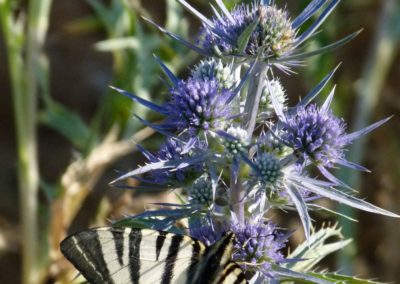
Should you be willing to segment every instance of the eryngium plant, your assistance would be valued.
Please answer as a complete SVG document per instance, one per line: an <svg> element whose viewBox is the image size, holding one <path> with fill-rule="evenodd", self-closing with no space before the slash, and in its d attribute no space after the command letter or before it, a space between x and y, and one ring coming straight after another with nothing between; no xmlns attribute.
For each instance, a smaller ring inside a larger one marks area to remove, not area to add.
<svg viewBox="0 0 400 284"><path fill-rule="evenodd" d="M330 107L334 96L333 89L321 105L315 101L334 74L334 69L294 107L287 104L287 94L274 69L290 72L308 57L330 50L352 39L356 33L332 44L313 51L304 52L302 48L340 1L336 0L313 0L298 17L293 17L283 8L268 0L259 0L249 4L239 4L229 11L221 0L216 0L212 18L207 18L184 0L177 0L201 20L202 26L195 44L180 38L147 19L167 35L205 56L199 64L193 67L188 78L179 79L156 57L166 75L168 92L163 105L158 105L120 89L116 90L164 117L162 123L154 124L137 116L140 121L165 136L166 142L154 153L139 147L148 161L145 165L118 177L113 184L123 187L122 181L132 177L142 182L139 188L179 189L182 204L161 204L172 208L146 212L115 223L134 226L138 221L150 228L189 234L210 246L226 232L231 231L236 235L235 251L232 257L244 270L249 280L259 283L271 283L277 281L302 281L314 283L340 283L356 279L325 272L318 273L312 270L315 264L326 255L347 245L349 241L337 241L326 245L325 240L333 236L342 237L336 226L314 231L309 213L317 199L326 198L369 212L395 217L399 216L371 204L355 196L355 191L331 173L332 168L346 167L360 171L369 171L364 167L347 160L345 154L348 146L354 141L385 123L388 117L354 133L347 133L345 121L334 114ZM282 251L291 235L267 217L271 209L292 209L297 211L304 228L306 243L286 257ZM184 230L175 223L186 220L189 228ZM314 169L320 173L318 178L308 175ZM317 19L311 23L311 18L318 13ZM308 28L300 32L306 22Z"/></svg>

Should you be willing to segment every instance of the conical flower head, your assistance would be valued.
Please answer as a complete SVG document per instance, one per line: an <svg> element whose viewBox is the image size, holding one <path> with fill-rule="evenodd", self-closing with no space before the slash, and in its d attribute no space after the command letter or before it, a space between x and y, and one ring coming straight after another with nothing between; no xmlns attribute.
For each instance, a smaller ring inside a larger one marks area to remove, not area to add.
<svg viewBox="0 0 400 284"><path fill-rule="evenodd" d="M253 28L243 52L248 55L255 56L261 55L264 58L273 58L278 57L288 52L293 48L296 34L296 31L292 28L292 24L288 16L286 11L279 9L273 5L267 5L257 2L250 5L243 4L237 6L230 12L231 16L215 17L212 21L212 29L208 25L204 25L199 41L203 48L209 52L214 52L218 49L223 55L243 53L238 44L241 36L249 27L253 26Z"/></svg>
<svg viewBox="0 0 400 284"><path fill-rule="evenodd" d="M260 111L259 118L263 119L267 119L275 114L274 109L272 102L272 96L274 96L280 105L282 105L283 109L286 110L286 105L287 99L285 91L282 85L278 79L274 79L267 81L264 87L260 101Z"/></svg>
<svg viewBox="0 0 400 284"><path fill-rule="evenodd" d="M192 185L190 186L189 191L189 195L190 203L194 205L210 206L212 204L213 200L213 194L212 185L210 180L207 175L203 175L194 181Z"/></svg>
<svg viewBox="0 0 400 284"><path fill-rule="evenodd" d="M214 79L214 78L218 81L220 89L230 89L236 85L237 81L231 65L225 63L221 60L215 59L212 58L201 62L191 71L191 76L196 79L204 80L209 79Z"/></svg>
<svg viewBox="0 0 400 284"><path fill-rule="evenodd" d="M238 223L232 225L232 231L236 234L235 252L233 255L233 259L239 263L247 271L251 272L260 271L266 275L272 276L271 264L276 264L284 261L284 255L279 251L285 247L285 239L277 232L276 227L273 223L266 223L258 222L254 223L248 222L244 224Z"/></svg>
<svg viewBox="0 0 400 284"><path fill-rule="evenodd" d="M332 111L329 109L318 108L314 103L306 107L301 107L293 114L287 116L286 120L283 124L283 134L282 139L296 151L302 155L303 161L307 159L319 165L330 167L338 160L343 160L344 152L344 148L347 144L345 137L345 131L346 125L343 120L333 115Z"/></svg>
<svg viewBox="0 0 400 284"><path fill-rule="evenodd" d="M249 138L246 130L240 127L235 126L231 126L226 130L227 134L231 135L231 136L236 139L223 139L223 145L226 152L229 156L235 156L240 155L240 153L244 152L250 143L250 138Z"/></svg>
<svg viewBox="0 0 400 284"><path fill-rule="evenodd" d="M218 81L215 79L204 78L206 79L190 78L185 81L179 81L170 91L172 97L165 107L168 113L168 122L174 126L180 131L187 130L194 136L201 130L205 131L222 127L225 121L231 117L231 110L230 101L234 96L232 92L226 89L220 89Z"/></svg>
<svg viewBox="0 0 400 284"><path fill-rule="evenodd" d="M282 188L282 184L283 174L279 159L272 153L261 152L257 156L253 162L254 167L255 171L256 180L261 182L266 191L270 194L274 193L278 191Z"/></svg>

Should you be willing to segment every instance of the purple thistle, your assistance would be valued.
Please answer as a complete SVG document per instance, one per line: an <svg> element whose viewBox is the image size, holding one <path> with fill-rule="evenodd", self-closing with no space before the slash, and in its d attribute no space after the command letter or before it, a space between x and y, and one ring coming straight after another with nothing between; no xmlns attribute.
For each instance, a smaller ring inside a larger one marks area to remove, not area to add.
<svg viewBox="0 0 400 284"><path fill-rule="evenodd" d="M230 225L225 223L212 225L200 223L190 228L190 235L195 238L201 241L208 246L212 245L220 239L227 232L232 231L236 236L234 244L234 252L231 259L235 261L246 271L253 272L259 271L268 277L273 277L273 272L271 268L271 264L277 264L285 262L285 257L281 251L286 245L287 239L287 235L278 232L276 226L271 222L265 222L253 220L248 220L243 224L233 221Z"/></svg>
<svg viewBox="0 0 400 284"><path fill-rule="evenodd" d="M162 32L186 46L204 56L228 56L241 57L253 59L257 57L284 70L288 71L288 65L297 65L305 58L329 51L346 43L359 34L358 31L336 42L316 50L304 52L301 48L307 40L315 34L318 29L338 4L341 0L313 0L308 5L296 18L290 20L286 11L275 7L273 1L263 0L257 0L249 5L239 5L229 11L222 0L215 1L219 9L212 7L214 14L210 20L184 0L178 0L183 6L200 20L203 26L196 45L164 29L149 19L143 18L155 26ZM302 33L297 33L310 18L320 12L316 20L309 25Z"/></svg>
<svg viewBox="0 0 400 284"><path fill-rule="evenodd" d="M203 23L203 28L200 34L199 43L207 52L212 53L217 49L224 54L239 54L238 46L239 38L247 28L256 22L257 24L250 36L246 46L244 48L244 53L248 55L255 56L260 55L265 58L269 58L278 57L292 49L296 32L293 28L286 12L275 7L276 6L264 5L256 2L251 5L242 4L237 6L231 11L230 16L216 17L212 18L213 28Z"/></svg>
<svg viewBox="0 0 400 284"><path fill-rule="evenodd" d="M254 223L248 222L244 224L237 223L232 225L231 228L235 234L237 240L234 246L235 252L233 255L233 259L241 265L246 271L253 272L260 271L266 276L273 278L274 276L271 266L273 264L278 264L284 262L285 258L281 251L286 245L286 239L283 234L277 232L276 227L273 223L269 222L268 223L258 222Z"/></svg>
<svg viewBox="0 0 400 284"><path fill-rule="evenodd" d="M212 129L221 128L226 120L230 119L232 115L232 109L230 105L230 101L235 95L232 91L225 89L220 90L218 81L214 79L204 79L190 78L185 81L180 81L169 90L172 96L168 103L164 107L168 113L167 124L172 125L179 131L189 130L190 135L195 135L200 131L207 131Z"/></svg>
<svg viewBox="0 0 400 284"><path fill-rule="evenodd" d="M301 161L305 162L309 160L318 165L328 167L332 167L336 161L344 159L344 147L350 142L345 139L345 133L346 125L343 120L333 115L332 111L321 109L314 104L305 107L301 107L292 115L288 115L283 123L283 134L281 138L286 144L291 146L293 150L302 155Z"/></svg>
<svg viewBox="0 0 400 284"><path fill-rule="evenodd" d="M283 143L293 149L298 156L300 153L300 163L306 165L311 163L317 166L320 171L332 184L350 188L330 173L326 168L332 168L338 165L361 171L369 171L364 167L346 160L345 155L346 147L355 140L379 127L391 118L387 118L379 121L358 131L348 134L346 132L346 124L342 119L335 116L330 108L334 93L334 88L320 108L314 104L309 104L320 92L331 75L329 75L296 106L288 111L285 111L284 107L275 96L271 94L272 103L275 111L280 121L276 126L280 131L275 134Z"/></svg>

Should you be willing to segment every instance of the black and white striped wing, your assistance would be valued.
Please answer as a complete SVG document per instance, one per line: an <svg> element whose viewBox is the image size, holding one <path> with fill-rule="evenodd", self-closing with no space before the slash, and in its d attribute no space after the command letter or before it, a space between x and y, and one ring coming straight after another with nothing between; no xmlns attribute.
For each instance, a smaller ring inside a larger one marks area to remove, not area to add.
<svg viewBox="0 0 400 284"><path fill-rule="evenodd" d="M226 235L213 245L206 248L203 243L190 237L168 233L160 231L105 227L96 229L86 230L66 238L61 244L61 251L66 256L90 283L108 283L123 284L128 283L141 284L145 283L180 284L243 284L248 283L242 270L235 262L231 261L234 237L232 233Z"/></svg>
<svg viewBox="0 0 400 284"><path fill-rule="evenodd" d="M61 244L61 251L66 257L82 274L90 283L114 283L118 284L133 283L188 283L188 275L192 275L197 268L199 260L206 250L205 246L200 242L189 237L151 230L144 230L125 228L116 228L107 227L95 229L86 230L68 237Z"/></svg>
<svg viewBox="0 0 400 284"><path fill-rule="evenodd" d="M228 233L214 244L207 248L197 265L195 270L189 276L189 283L202 284L244 284L248 283L244 273L240 266L231 260L234 247L234 241L235 237L233 233Z"/></svg>

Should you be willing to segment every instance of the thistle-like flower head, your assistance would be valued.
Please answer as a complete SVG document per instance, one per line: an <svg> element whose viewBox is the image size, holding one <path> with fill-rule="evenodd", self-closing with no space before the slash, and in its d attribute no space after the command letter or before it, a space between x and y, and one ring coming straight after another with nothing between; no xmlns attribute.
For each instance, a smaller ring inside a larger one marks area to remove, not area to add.
<svg viewBox="0 0 400 284"><path fill-rule="evenodd" d="M284 106L284 109L286 109L286 103L287 99L285 91L282 85L278 79L274 79L267 81L262 94L259 107L260 107L260 111L259 115L261 119L267 119L274 115L274 110L273 105L271 99L272 95L277 99L280 104Z"/></svg>
<svg viewBox="0 0 400 284"><path fill-rule="evenodd" d="M344 138L346 126L343 120L333 115L332 110L324 110L313 104L306 107L300 107L293 115L289 115L284 123L284 130L282 138L285 143L291 146L294 150L302 155L304 160L308 159L318 165L322 165L328 167L332 167L334 162L338 160L342 160L344 156L344 147L348 143Z"/></svg>
<svg viewBox="0 0 400 284"><path fill-rule="evenodd" d="M286 259L280 250L286 246L287 236L279 232L276 227L272 222L263 222L258 216L254 218L248 219L243 223L238 222L233 214L231 223L221 222L223 223L213 224L206 222L207 224L198 223L190 228L190 235L209 246L213 244L217 241L227 232L232 231L236 237L234 243L234 252L231 258L235 261L245 270L249 272L254 272L259 271L267 277L273 277L273 272L271 268L271 264L277 264L282 262Z"/></svg>
<svg viewBox="0 0 400 284"><path fill-rule="evenodd" d="M333 184L348 187L348 186L332 175L327 169L338 165L362 171L368 171L366 168L346 160L345 153L346 147L355 140L380 126L391 118L384 119L362 129L350 134L346 133L346 125L344 121L333 114L331 108L331 103L333 99L335 89L333 89L321 107L310 102L319 95L322 89L333 75L334 71L326 76L315 88L294 107L287 111L285 107L272 92L272 103L279 120L275 126L276 130L274 136L278 137L284 144L293 149L295 155L299 158L298 163L305 165L313 164L317 166L321 173Z"/></svg>
<svg viewBox="0 0 400 284"><path fill-rule="evenodd" d="M195 226L190 227L190 236L197 239L201 241L208 246L211 246L221 238L225 232L229 231L229 226L225 223L220 226L215 226L215 224L211 224L210 222L201 222ZM208 223L206 224L203 223Z"/></svg>
<svg viewBox="0 0 400 284"><path fill-rule="evenodd" d="M332 44L310 52L301 51L301 46L314 34L338 4L340 0L313 0L308 5L298 16L291 20L286 10L276 7L273 0L256 0L251 4L236 5L230 12L222 0L216 0L217 8L213 7L214 15L209 19L184 0L177 0L201 21L202 28L196 45L166 30L150 20L146 20L156 26L159 30L188 47L203 55L208 57L212 56L242 58L252 60L257 58L272 64L284 70L288 70L289 65L296 65L300 61L310 56L316 55L344 44L356 36L358 32L352 34ZM319 11L321 15L301 33L297 33L308 20Z"/></svg>
<svg viewBox="0 0 400 284"><path fill-rule="evenodd" d="M282 234L278 233L274 224L270 222L266 223L260 222L247 222L243 224L239 223L231 224L231 230L236 234L235 252L233 255L233 259L239 263L245 270L253 272L260 271L266 276L273 277L273 273L271 269L271 264L277 264L283 262L285 258L280 250L285 247L286 238L282 238Z"/></svg>
<svg viewBox="0 0 400 284"><path fill-rule="evenodd" d="M231 126L227 129L226 133L234 138L235 139L223 139L223 143L225 151L231 156L236 156L245 151L246 147L250 144L250 140L249 138L246 130L240 127L232 126Z"/></svg>
<svg viewBox="0 0 400 284"><path fill-rule="evenodd" d="M211 80L215 78L218 81L220 89L230 89L235 86L238 82L233 71L233 67L229 64L224 63L222 60L212 58L207 60L201 61L191 72L191 76L196 79L203 80L207 80L205 79Z"/></svg>
<svg viewBox="0 0 400 284"><path fill-rule="evenodd" d="M199 38L200 45L208 52L212 53L217 50L225 54L239 54L242 52L239 48L238 43L241 36L250 25L255 25L246 45L243 49L244 54L252 56L260 56L264 58L271 58L278 57L288 52L293 48L295 39L296 31L292 28L292 24L288 16L286 11L279 9L274 5L265 5L258 2L248 5L244 4L237 6L231 11L229 16L216 17L212 19L213 28L205 24Z"/></svg>
<svg viewBox="0 0 400 284"><path fill-rule="evenodd" d="M189 200L191 204L196 205L206 206L208 207L212 204L213 200L213 192L211 182L207 175L203 175L194 181L192 185L189 188Z"/></svg>
<svg viewBox="0 0 400 284"><path fill-rule="evenodd" d="M268 133L264 133L257 139L257 143L259 146L260 150L271 153L275 154L277 157L281 158L290 154L293 152L292 149L287 146L280 141L278 137L280 137L279 133L277 137L270 132L266 132Z"/></svg>
<svg viewBox="0 0 400 284"><path fill-rule="evenodd" d="M253 166L255 170L256 179L260 181L267 192L270 194L274 193L278 191L282 188L282 180L283 176L282 167L279 160L275 154L263 152L264 153L259 153L256 157L253 162Z"/></svg>
<svg viewBox="0 0 400 284"><path fill-rule="evenodd" d="M193 135L197 134L200 130L206 131L222 127L232 114L232 110L229 102L234 95L230 90L219 88L219 82L214 78L207 78L203 79L193 78L189 78L188 80L180 81L171 88L170 92L172 96L170 100L165 107L168 113L168 123L175 126L178 131L188 130Z"/></svg>

